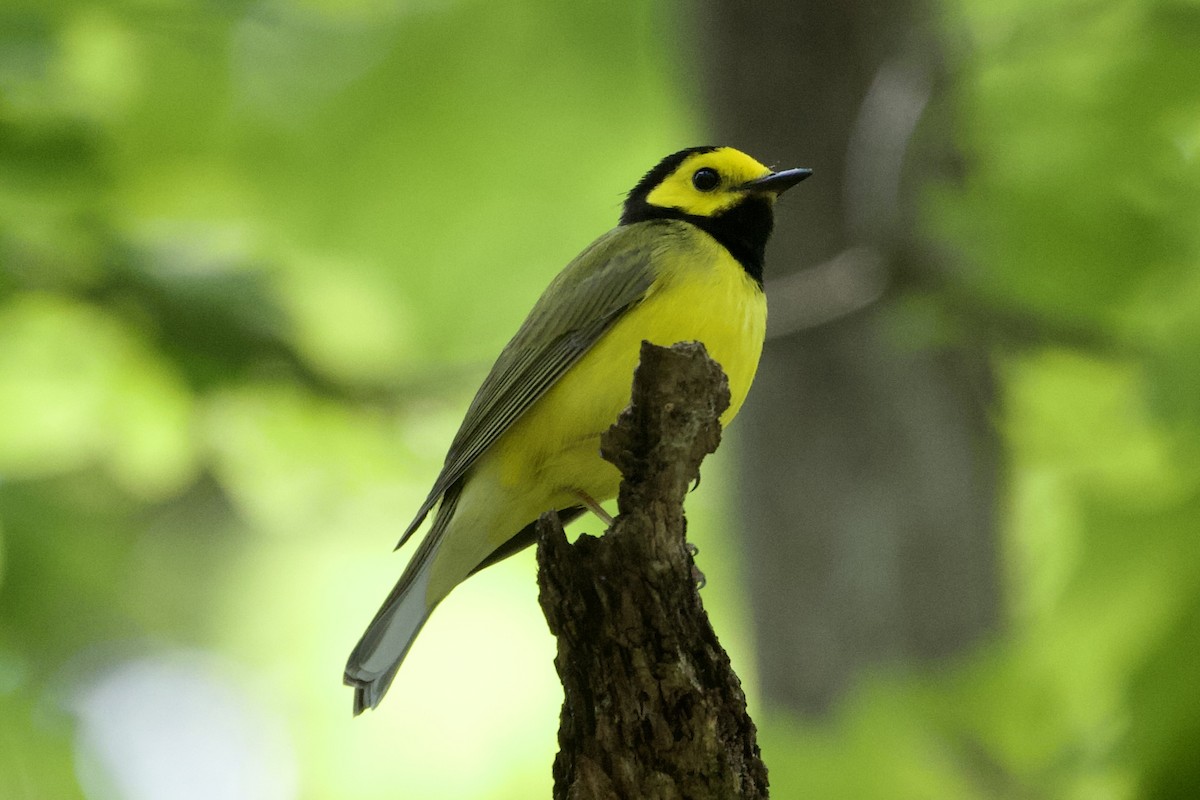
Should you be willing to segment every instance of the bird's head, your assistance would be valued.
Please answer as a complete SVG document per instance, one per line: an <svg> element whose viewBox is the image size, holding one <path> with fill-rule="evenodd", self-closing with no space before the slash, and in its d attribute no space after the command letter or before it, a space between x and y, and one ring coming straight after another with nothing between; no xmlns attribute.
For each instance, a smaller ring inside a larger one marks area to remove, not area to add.
<svg viewBox="0 0 1200 800"><path fill-rule="evenodd" d="M752 277L761 284L765 246L773 227L773 205L778 196L810 175L810 169L792 169L774 172L748 155L729 147L694 147L669 155L647 173L628 195L620 221L624 225L660 219L680 219L691 223L707 232L728 249Z"/></svg>
<svg viewBox="0 0 1200 800"><path fill-rule="evenodd" d="M751 157L731 147L693 147L667 156L645 175L628 195L621 221L625 224L654 218L717 217L748 201L765 203L768 209L778 195L810 175L812 170L796 169L774 172Z"/></svg>

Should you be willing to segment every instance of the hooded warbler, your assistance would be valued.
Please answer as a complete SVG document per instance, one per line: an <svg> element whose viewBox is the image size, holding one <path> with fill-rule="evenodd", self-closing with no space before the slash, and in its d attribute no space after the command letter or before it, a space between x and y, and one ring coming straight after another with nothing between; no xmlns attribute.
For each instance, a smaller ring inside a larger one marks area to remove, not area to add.
<svg viewBox="0 0 1200 800"><path fill-rule="evenodd" d="M642 340L662 345L695 340L703 343L728 376L732 402L720 421L725 426L738 413L754 378L764 339L767 306L762 284L765 246L773 228L773 205L777 196L812 173L805 168L774 172L743 153L729 147L695 147L669 155L646 174L629 193L618 225L586 248L550 284L490 370L470 406L430 492L400 540L402 546L436 507L432 524L400 578L348 659L344 679L354 690L354 713L378 706L419 631L439 602L467 577L533 543L535 522L544 511L557 510L565 522L590 509L607 518L599 503L616 496L621 476L599 454L599 438L628 404Z"/></svg>

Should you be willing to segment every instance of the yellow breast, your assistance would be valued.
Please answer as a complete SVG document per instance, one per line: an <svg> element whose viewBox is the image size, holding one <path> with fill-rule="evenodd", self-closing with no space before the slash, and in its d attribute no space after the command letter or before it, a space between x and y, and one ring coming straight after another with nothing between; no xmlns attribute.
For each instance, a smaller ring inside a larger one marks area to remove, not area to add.
<svg viewBox="0 0 1200 800"><path fill-rule="evenodd" d="M700 341L728 375L732 403L721 419L726 426L739 410L754 379L765 335L766 301L761 288L725 249L705 234L688 227L692 232L665 240L655 259L657 276L645 299L613 326L493 447L499 482L507 491L519 493L535 484L549 495L530 499L551 508L578 504L573 490L581 489L601 501L615 495L620 482L618 472L599 457L598 438L629 403L632 378L643 339L663 346L682 341Z"/></svg>

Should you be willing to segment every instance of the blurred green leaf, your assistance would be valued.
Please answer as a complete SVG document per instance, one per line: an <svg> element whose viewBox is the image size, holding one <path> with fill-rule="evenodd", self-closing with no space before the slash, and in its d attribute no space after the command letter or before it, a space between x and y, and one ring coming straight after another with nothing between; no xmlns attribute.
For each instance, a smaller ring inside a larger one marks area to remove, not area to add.
<svg viewBox="0 0 1200 800"><path fill-rule="evenodd" d="M71 732L62 720L53 720L19 696L0 690L0 796L14 800L37 800L50 797L63 800L83 799L83 795L76 783L73 765ZM0 660L5 652L0 648ZM5 668L0 662L0 673Z"/></svg>

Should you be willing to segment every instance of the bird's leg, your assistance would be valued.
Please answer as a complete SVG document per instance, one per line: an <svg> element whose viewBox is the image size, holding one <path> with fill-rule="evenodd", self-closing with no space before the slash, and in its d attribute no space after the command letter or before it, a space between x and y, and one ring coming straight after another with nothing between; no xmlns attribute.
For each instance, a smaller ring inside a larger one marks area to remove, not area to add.
<svg viewBox="0 0 1200 800"><path fill-rule="evenodd" d="M607 527L611 528L614 523L614 519L597 501L584 491L576 489L574 493L592 513L602 520Z"/></svg>

